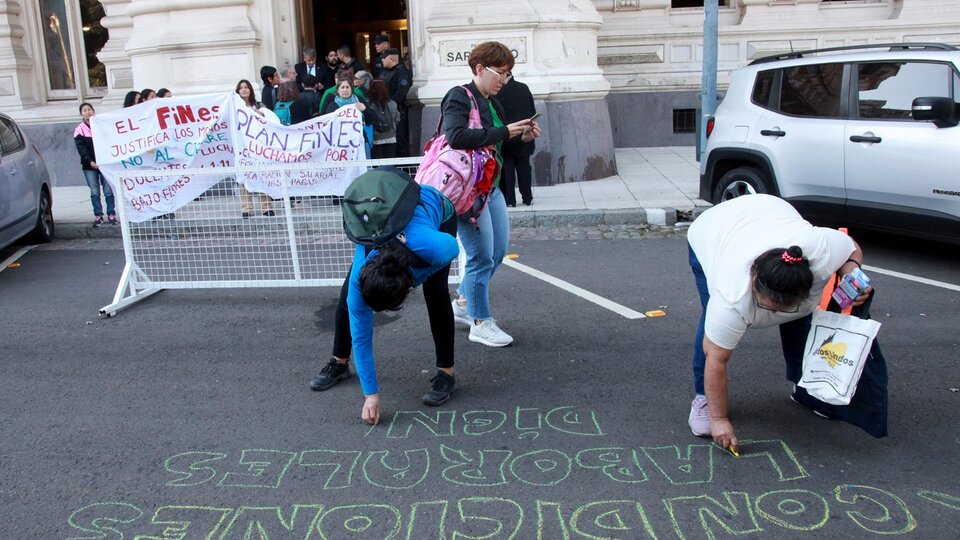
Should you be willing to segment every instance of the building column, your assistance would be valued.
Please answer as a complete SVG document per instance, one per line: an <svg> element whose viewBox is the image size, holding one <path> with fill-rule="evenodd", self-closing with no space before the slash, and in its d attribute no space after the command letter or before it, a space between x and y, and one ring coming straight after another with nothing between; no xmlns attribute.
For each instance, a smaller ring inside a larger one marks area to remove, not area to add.
<svg viewBox="0 0 960 540"><path fill-rule="evenodd" d="M474 0L423 0L410 3L411 37L416 46L413 57L417 73L415 97L423 106L420 144L431 136L439 116L439 102L452 86L468 82L471 78L466 55L476 44L490 40L503 42L514 51L516 62L513 72L518 80L529 86L538 108L543 114L538 121L543 130L534 155L535 181L539 186L603 178L617 173L609 111L605 99L610 87L597 63L597 34L603 21L590 0L490 0L481 3ZM414 14L424 14L422 27L416 26Z"/></svg>
<svg viewBox="0 0 960 540"><path fill-rule="evenodd" d="M133 22L131 17L127 15L127 9L130 4L130 0L99 0L104 9L105 15L100 23L109 31L109 39L102 49L97 53L97 58L103 63L106 72L107 92L102 101L105 110L121 106L126 93L134 87L132 64L130 59L125 50L125 46L132 33L133 27Z"/></svg>
<svg viewBox="0 0 960 540"><path fill-rule="evenodd" d="M132 30L124 48L131 61L133 81L138 87L169 88L176 93L197 94L232 90L240 78L254 79L258 69L255 63L255 53L261 39L248 16L248 9L253 0L131 0L126 12L132 21Z"/></svg>
<svg viewBox="0 0 960 540"><path fill-rule="evenodd" d="M36 56L32 57L28 51L29 46L24 43L25 34L24 7L18 0L8 0L0 3L0 107L6 110L18 109L37 104L40 93L39 83L43 79L39 69L34 69L41 64Z"/></svg>

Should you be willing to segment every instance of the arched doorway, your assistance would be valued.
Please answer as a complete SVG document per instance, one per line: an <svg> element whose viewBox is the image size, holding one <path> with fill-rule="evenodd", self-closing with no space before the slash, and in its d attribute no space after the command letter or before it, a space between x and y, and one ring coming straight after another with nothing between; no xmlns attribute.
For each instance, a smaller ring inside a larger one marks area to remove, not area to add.
<svg viewBox="0 0 960 540"><path fill-rule="evenodd" d="M399 49L406 59L409 51L407 0L342 0L336 1L298 0L300 14L299 25L301 48L312 47L317 49L319 58L323 58L327 52L345 44L350 46L354 56L370 70L377 55L372 38L378 34L385 34L389 36L391 46Z"/></svg>

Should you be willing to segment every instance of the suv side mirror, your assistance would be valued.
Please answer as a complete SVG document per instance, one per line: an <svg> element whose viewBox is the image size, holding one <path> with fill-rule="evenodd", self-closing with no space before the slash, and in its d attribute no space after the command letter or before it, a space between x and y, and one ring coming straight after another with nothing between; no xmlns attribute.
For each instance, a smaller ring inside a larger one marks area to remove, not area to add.
<svg viewBox="0 0 960 540"><path fill-rule="evenodd" d="M954 127L958 125L956 110L957 107L952 98L942 97L918 97L913 100L912 105L912 117L918 121L931 121L939 128L950 127Z"/></svg>

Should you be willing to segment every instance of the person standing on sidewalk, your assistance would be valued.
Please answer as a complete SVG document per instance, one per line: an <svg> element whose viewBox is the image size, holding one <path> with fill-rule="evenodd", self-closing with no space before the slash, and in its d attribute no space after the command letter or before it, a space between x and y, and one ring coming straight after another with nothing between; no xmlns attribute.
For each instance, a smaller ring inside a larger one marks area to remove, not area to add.
<svg viewBox="0 0 960 540"><path fill-rule="evenodd" d="M380 416L380 398L373 353L373 312L400 310L411 288L422 285L431 331L435 345L437 373L431 380L431 390L421 398L426 405L438 406L448 401L456 385L454 370L454 326L448 287L450 263L460 254L456 239L457 222L452 203L432 187L423 186L413 216L397 238L404 246L396 246L392 243L373 249L357 243L351 269L342 287L336 312L333 356L310 384L311 390L325 391L351 376L348 361L352 350L363 393L365 398L361 416L369 425L378 423ZM407 175L396 168L382 168L369 171L355 180L376 182L378 175Z"/></svg>
<svg viewBox="0 0 960 540"><path fill-rule="evenodd" d="M468 127L473 101L463 86L454 86L445 96L441 104L442 124L450 146L457 149L467 149L496 145L500 159L502 143L512 139L528 143L540 135L540 127L529 119L507 124L503 107L494 97L511 78L514 59L508 47L498 42L485 42L478 45L471 51L468 63L473 75L472 82L466 86L476 100L482 126L479 130ZM486 206L473 225L466 216L459 218L458 230L467 258L459 289L459 296L453 303L454 317L459 322L470 325L469 340L493 347L502 347L513 343L513 338L499 327L491 314L489 294L490 283L505 254L509 241L509 219L503 194L496 186L500 178L496 178Z"/></svg>
<svg viewBox="0 0 960 540"><path fill-rule="evenodd" d="M508 207L516 207L515 183L519 188L522 203L528 206L532 204L532 172L530 162L530 157L535 149L535 140L524 142L517 139L512 139L503 144L503 167L500 185ZM536 113L533 97L528 87L514 78L504 85L497 96L505 111L506 117L505 122L510 123L532 118Z"/></svg>
<svg viewBox="0 0 960 540"><path fill-rule="evenodd" d="M95 114L95 108L89 103L84 102L78 107L83 121L74 129L74 141L79 154L85 179L90 191L90 195L94 216L93 226L98 227L104 223L103 207L101 203L101 190L106 203L107 223L114 225L118 224L115 208L115 198L111 187L99 169L96 159L90 124L90 120Z"/></svg>
<svg viewBox="0 0 960 540"><path fill-rule="evenodd" d="M397 105L399 116L399 120L397 128L397 157L405 157L410 155L409 129L407 95L412 83L412 76L405 66L400 61L399 50L395 48L389 48L384 50L380 57L383 67L379 77L388 85L390 97Z"/></svg>
<svg viewBox="0 0 960 540"><path fill-rule="evenodd" d="M779 325L781 341L805 343L812 312L816 309L824 286L835 274L842 277L862 265L863 253L855 241L841 231L811 225L786 201L770 195L756 194L731 199L704 212L690 227L687 235L689 259L703 310L697 330L692 361L695 391L687 424L695 436L711 437L721 447L739 451L739 441L728 415L728 361L747 329ZM873 288L868 288L853 304L860 305L866 301Z"/></svg>

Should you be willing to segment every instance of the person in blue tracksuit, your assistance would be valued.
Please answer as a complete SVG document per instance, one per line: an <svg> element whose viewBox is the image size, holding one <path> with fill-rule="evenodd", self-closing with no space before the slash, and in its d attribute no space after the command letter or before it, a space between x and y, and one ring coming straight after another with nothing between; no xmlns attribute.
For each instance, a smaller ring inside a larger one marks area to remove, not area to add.
<svg viewBox="0 0 960 540"><path fill-rule="evenodd" d="M450 264L460 254L455 234L457 222L452 203L436 190L427 186L421 186L421 200L411 220L402 231L404 247L387 246L377 249L357 245L350 272L342 287L336 314L333 356L321 372L311 382L311 388L322 392L351 376L348 361L352 350L363 393L365 397L361 416L366 423L377 424L380 416L380 391L377 380L373 350L373 312L399 309L412 287L422 286L435 346L438 372L431 380L431 390L423 396L424 404L438 407L449 399L455 387L454 364L454 321L448 283Z"/></svg>

